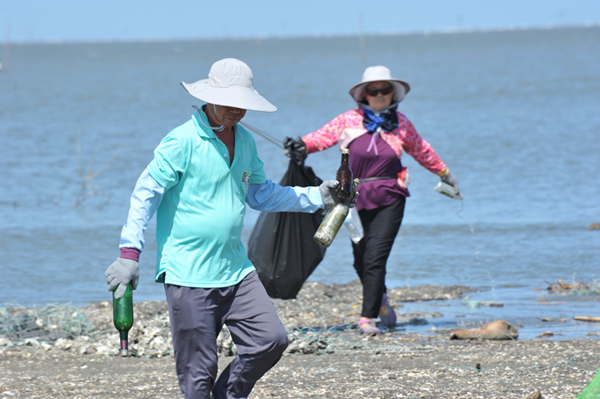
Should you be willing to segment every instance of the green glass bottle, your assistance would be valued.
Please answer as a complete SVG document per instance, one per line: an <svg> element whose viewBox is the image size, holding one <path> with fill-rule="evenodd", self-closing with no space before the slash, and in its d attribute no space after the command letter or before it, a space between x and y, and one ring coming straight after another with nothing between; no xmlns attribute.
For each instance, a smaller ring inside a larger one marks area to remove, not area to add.
<svg viewBox="0 0 600 399"><path fill-rule="evenodd" d="M113 293L113 321L115 328L119 331L120 337L120 354L124 357L128 356L128 333L133 324L133 298L131 286L132 285L128 284L125 293L121 298L115 299L114 297L116 290Z"/></svg>

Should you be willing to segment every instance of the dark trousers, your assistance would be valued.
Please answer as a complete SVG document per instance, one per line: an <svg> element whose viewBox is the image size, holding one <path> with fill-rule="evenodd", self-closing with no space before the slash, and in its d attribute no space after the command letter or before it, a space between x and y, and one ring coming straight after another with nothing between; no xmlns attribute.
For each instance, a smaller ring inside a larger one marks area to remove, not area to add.
<svg viewBox="0 0 600 399"><path fill-rule="evenodd" d="M164 284L168 303L177 375L181 389L186 399L210 399L211 389L215 399L247 398L255 384L266 372L278 362L288 344L286 331L277 314L274 305L268 296L256 272L252 272L238 284L232 287L212 289L195 288ZM218 363L217 338L224 324L227 325L237 349L238 353L216 381Z"/></svg>
<svg viewBox="0 0 600 399"><path fill-rule="evenodd" d="M385 283L386 265L392 247L401 225L405 207L406 198L402 197L390 205L370 210L360 210L359 214L364 231L364 236L358 244L352 244L354 257L354 267L363 286L363 302L361 314L362 317L374 318L378 317L382 296L386 291Z"/></svg>

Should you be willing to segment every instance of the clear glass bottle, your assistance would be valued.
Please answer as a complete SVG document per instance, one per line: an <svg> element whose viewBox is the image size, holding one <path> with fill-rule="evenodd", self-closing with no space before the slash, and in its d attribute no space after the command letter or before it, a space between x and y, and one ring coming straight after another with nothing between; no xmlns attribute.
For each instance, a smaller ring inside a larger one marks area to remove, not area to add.
<svg viewBox="0 0 600 399"><path fill-rule="evenodd" d="M114 297L116 290L113 293L113 321L115 328L119 331L120 337L120 353L122 357L128 356L128 333L133 324L133 302L131 285L128 283L125 293L121 298L115 299Z"/></svg>
<svg viewBox="0 0 600 399"><path fill-rule="evenodd" d="M343 224L349 212L349 208L346 203L336 202L329 210L313 237L316 242L322 246L329 247Z"/></svg>

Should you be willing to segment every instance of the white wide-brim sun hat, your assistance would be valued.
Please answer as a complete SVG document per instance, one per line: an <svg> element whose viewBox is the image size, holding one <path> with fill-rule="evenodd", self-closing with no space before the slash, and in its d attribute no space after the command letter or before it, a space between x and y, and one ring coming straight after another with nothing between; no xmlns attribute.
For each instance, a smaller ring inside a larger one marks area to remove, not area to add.
<svg viewBox="0 0 600 399"><path fill-rule="evenodd" d="M247 110L266 112L273 112L278 109L258 93L253 87L253 75L251 70L248 65L237 59L231 58L227 58L218 61L213 64L208 75L208 79L199 80L193 83L189 83L181 82L181 85L193 96L207 103L218 105L232 107Z"/></svg>
<svg viewBox="0 0 600 399"><path fill-rule="evenodd" d="M349 93L357 103L362 101L365 95L364 91L367 85L372 82L381 81L386 81L394 86L394 94L393 103L397 103L401 102L410 90L409 84L403 81L393 78L389 69L384 66L370 66L364 72L361 81L350 88Z"/></svg>

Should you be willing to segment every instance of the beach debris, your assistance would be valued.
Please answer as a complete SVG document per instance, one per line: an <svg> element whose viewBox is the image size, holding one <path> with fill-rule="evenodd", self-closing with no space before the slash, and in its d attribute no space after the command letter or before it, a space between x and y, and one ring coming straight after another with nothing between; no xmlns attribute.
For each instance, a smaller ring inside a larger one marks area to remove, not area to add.
<svg viewBox="0 0 600 399"><path fill-rule="evenodd" d="M475 309L480 308L481 304L481 302L477 300L469 300L467 303L467 307L471 309Z"/></svg>
<svg viewBox="0 0 600 399"><path fill-rule="evenodd" d="M95 326L80 310L70 304L54 304L39 308L19 308L21 307L10 308L6 307L0 308L0 336L3 336L14 341L25 340L29 338L37 338L48 341L55 341L61 338L76 337L74 336L85 335L94 330Z"/></svg>
<svg viewBox="0 0 600 399"><path fill-rule="evenodd" d="M574 320L578 321L595 322L600 322L600 317L592 316L576 316L575 315Z"/></svg>
<svg viewBox="0 0 600 399"><path fill-rule="evenodd" d="M481 302L482 307L483 306L496 307L503 307L504 305L503 303L495 302Z"/></svg>
<svg viewBox="0 0 600 399"><path fill-rule="evenodd" d="M429 324L429 322L424 317L428 315L424 313L423 317L406 317L402 315L398 315L397 321L395 325L396 326L398 327L411 325L412 326L421 326ZM439 317L437 316L428 316L431 317Z"/></svg>
<svg viewBox="0 0 600 399"><path fill-rule="evenodd" d="M564 323L569 319L565 318L558 318L542 317L541 320L543 322L549 322Z"/></svg>
<svg viewBox="0 0 600 399"><path fill-rule="evenodd" d="M518 330L515 326L503 320L497 320L484 324L482 327L474 329L462 329L452 330L449 339L470 340L480 339L489 340L510 340L517 339L518 335L519 335Z"/></svg>
<svg viewBox="0 0 600 399"><path fill-rule="evenodd" d="M495 302L490 302L475 300L468 300L467 302L462 304L466 304L467 307L471 309L477 309L481 307L481 306L496 307L503 307L504 305L503 303Z"/></svg>
<svg viewBox="0 0 600 399"><path fill-rule="evenodd" d="M600 284L595 281L591 283L587 284L580 281L572 283L566 283L559 279L555 282L551 283L545 280L543 282L547 284L547 288L536 288L539 290L546 290L551 292L554 294L579 295L600 295Z"/></svg>
<svg viewBox="0 0 600 399"><path fill-rule="evenodd" d="M432 285L422 285L417 287L399 287L391 289L388 289L388 298L398 301L405 302L418 302L436 300L445 300L460 299L466 293L477 291L474 288L458 285L443 287L439 287Z"/></svg>
<svg viewBox="0 0 600 399"><path fill-rule="evenodd" d="M544 399L542 395L539 391L536 391L528 395L525 399Z"/></svg>
<svg viewBox="0 0 600 399"><path fill-rule="evenodd" d="M543 332L537 336L539 338L550 337L554 336L554 333L550 331L547 331Z"/></svg>
<svg viewBox="0 0 600 399"><path fill-rule="evenodd" d="M412 336L399 337L397 333L411 326L426 326L430 318L444 317L440 312L410 312L399 314L397 325L375 338L364 339L356 330L356 324L347 324L360 316L362 286L359 279L348 283L327 285L316 282L306 282L295 300L273 299L274 304L288 332L289 346L286 354L360 353L396 353L407 354L414 351L403 342L413 340ZM119 335L113 326L111 301L101 301L78 307L68 304L29 308L18 306L0 308L0 358L3 352L24 348L39 348L45 351L62 351L77 354L95 354L109 356L119 356ZM129 334L131 355L135 357L153 358L172 357L173 353L167 303L163 301L134 302L135 321ZM401 307L403 301L420 302L447 298L458 299L472 288L461 286L438 286L429 285L420 287L406 287L399 289L390 289L388 295L395 307ZM237 351L228 328L223 328L217 338L218 357L234 357Z"/></svg>
<svg viewBox="0 0 600 399"><path fill-rule="evenodd" d="M552 291L560 291L578 289L582 287L582 283L583 282L579 281L575 284L572 284L566 283L560 280L558 280L554 283L550 283L546 281L545 281L548 285L547 290Z"/></svg>

